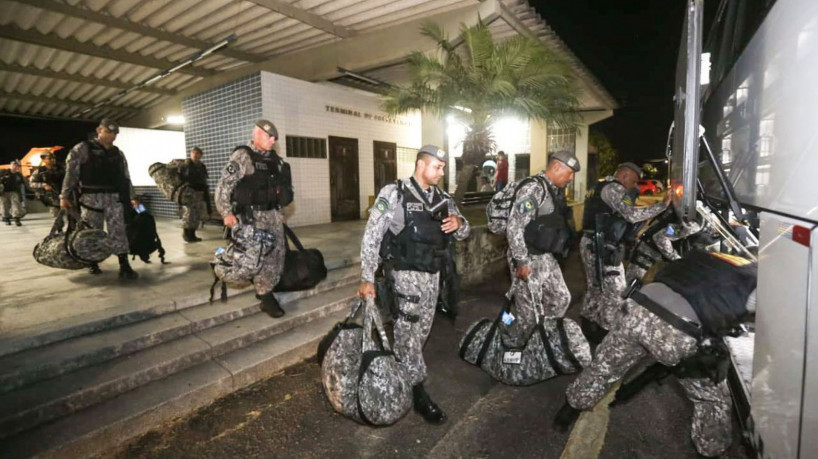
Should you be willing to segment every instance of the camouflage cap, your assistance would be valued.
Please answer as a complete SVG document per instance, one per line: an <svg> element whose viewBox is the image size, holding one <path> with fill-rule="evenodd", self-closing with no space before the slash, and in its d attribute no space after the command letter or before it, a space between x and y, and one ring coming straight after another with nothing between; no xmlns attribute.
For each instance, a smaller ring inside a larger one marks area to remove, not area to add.
<svg viewBox="0 0 818 459"><path fill-rule="evenodd" d="M429 155L444 162L448 163L448 156L446 152L440 148L434 145L429 144L421 147L418 152L418 157L422 154Z"/></svg>
<svg viewBox="0 0 818 459"><path fill-rule="evenodd" d="M629 169L635 172L640 180L642 177L642 170L639 166L632 162L624 162L626 163L622 163L617 166L617 170L619 170L625 168Z"/></svg>
<svg viewBox="0 0 818 459"><path fill-rule="evenodd" d="M103 127L110 131L114 133L119 133L119 126L117 122L109 118L105 118L100 121L99 126Z"/></svg>
<svg viewBox="0 0 818 459"><path fill-rule="evenodd" d="M558 151L552 154L550 158L562 162L570 168L575 172L579 172L581 169L580 163L576 156L570 151L565 150L561 151Z"/></svg>
<svg viewBox="0 0 818 459"><path fill-rule="evenodd" d="M258 127L264 131L269 135L277 139L278 141L279 135L276 126L270 121L263 119L259 119L254 125Z"/></svg>

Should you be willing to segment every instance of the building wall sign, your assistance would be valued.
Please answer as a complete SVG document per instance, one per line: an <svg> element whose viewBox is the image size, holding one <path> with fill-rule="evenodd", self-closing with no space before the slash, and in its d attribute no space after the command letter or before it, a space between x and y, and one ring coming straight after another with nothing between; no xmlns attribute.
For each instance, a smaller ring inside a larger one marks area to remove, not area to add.
<svg viewBox="0 0 818 459"><path fill-rule="evenodd" d="M410 126L411 124L408 120L402 117L395 117L385 114L376 114L335 106L325 105L325 110L328 112L351 116L365 119L406 126Z"/></svg>

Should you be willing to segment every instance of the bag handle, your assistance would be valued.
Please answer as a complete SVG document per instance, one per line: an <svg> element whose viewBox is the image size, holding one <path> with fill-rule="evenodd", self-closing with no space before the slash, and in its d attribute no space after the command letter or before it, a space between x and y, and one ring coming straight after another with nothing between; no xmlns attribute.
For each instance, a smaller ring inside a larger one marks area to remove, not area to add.
<svg viewBox="0 0 818 459"><path fill-rule="evenodd" d="M391 352L391 348L381 320L380 313L374 303L374 298L369 297L365 300L364 307L364 317L362 347L362 352L366 352L372 350L377 350L376 344L372 335L373 327L378 333L383 350Z"/></svg>
<svg viewBox="0 0 818 459"><path fill-rule="evenodd" d="M525 293L520 291L520 284L524 284L528 294L532 301L531 302L535 307L535 313L537 317L537 325L543 322L545 318L545 310L540 298L536 298L532 289L532 283L530 280L526 281L515 278L507 293L505 295L506 301L501 312L510 312L510 306L514 296Z"/></svg>
<svg viewBox="0 0 818 459"><path fill-rule="evenodd" d="M290 249L289 245L289 241L292 241L298 251L303 251L304 247L298 238L292 230L288 225L284 224L283 227L285 235L285 241L287 241L287 249Z"/></svg>

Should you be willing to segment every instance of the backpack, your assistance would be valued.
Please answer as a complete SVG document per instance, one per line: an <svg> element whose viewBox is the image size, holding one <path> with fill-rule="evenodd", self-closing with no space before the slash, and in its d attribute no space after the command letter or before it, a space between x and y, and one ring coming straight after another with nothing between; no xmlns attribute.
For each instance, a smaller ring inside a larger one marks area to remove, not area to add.
<svg viewBox="0 0 818 459"><path fill-rule="evenodd" d="M160 239L157 233L155 220L153 216L146 210L140 213L129 207L127 211L131 215L126 219L127 223L126 230L129 246L129 251L134 260L137 256L145 263L150 263L150 254L158 250L158 254L162 264L169 264L165 260L165 252Z"/></svg>
<svg viewBox="0 0 818 459"><path fill-rule="evenodd" d="M537 176L530 176L518 182L512 182L507 185L500 191L494 194L491 199L486 208L487 222L487 227L492 233L505 235L509 216L519 190L525 184L535 182L539 184L542 188L544 193L548 193L543 179Z"/></svg>

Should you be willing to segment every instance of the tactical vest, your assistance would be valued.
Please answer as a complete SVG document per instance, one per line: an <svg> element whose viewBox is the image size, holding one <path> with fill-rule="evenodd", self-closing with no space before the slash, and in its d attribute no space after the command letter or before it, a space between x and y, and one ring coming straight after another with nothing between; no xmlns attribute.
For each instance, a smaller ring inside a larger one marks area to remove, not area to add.
<svg viewBox="0 0 818 459"><path fill-rule="evenodd" d="M628 230L629 226L628 222L605 202L602 198L602 192L605 187L614 183L621 183L614 179L612 180L606 180L597 183L590 195L585 199L582 227L583 231L592 233L596 231L604 232L606 242L615 245L619 244ZM600 220L607 220L603 228L597 228L596 222L598 219L597 215L605 215L608 217Z"/></svg>
<svg viewBox="0 0 818 459"><path fill-rule="evenodd" d="M746 304L748 297L757 286L757 264L749 262L745 259L722 254L697 251L684 258L670 263L656 275L655 282L663 283L685 298L697 314L705 335L722 337L729 334L740 324L747 315Z"/></svg>
<svg viewBox="0 0 818 459"><path fill-rule="evenodd" d="M280 158L273 151L268 154L258 153L245 146L241 146L236 149L243 149L248 155L254 167L254 173L250 175L245 175L238 183L232 194L232 201L237 205L237 211L242 212L248 210L268 210L279 209L292 202L293 194L289 165Z"/></svg>
<svg viewBox="0 0 818 459"><path fill-rule="evenodd" d="M89 148L89 155L87 161L81 165L80 178L81 187L83 193L98 193L103 192L118 193L125 185L124 163L119 149L114 145L109 151L96 141L88 141L84 144Z"/></svg>
<svg viewBox="0 0 818 459"><path fill-rule="evenodd" d="M441 220L432 215L429 209L447 198L440 190L436 190L434 201L427 203L409 191L404 189L404 182L399 180L397 184L399 192L403 198L403 206L405 226L401 232L388 240L394 270L409 270L436 273L440 271L442 263L442 259L448 255L446 248L448 240L446 235L441 228Z"/></svg>
<svg viewBox="0 0 818 459"><path fill-rule="evenodd" d="M199 191L207 190L208 187L207 182L207 173L206 166L202 163L196 163L191 160L189 163L184 166L184 180L189 184L192 189Z"/></svg>
<svg viewBox="0 0 818 459"><path fill-rule="evenodd" d="M528 223L524 231L524 238L528 252L535 255L550 253L564 255L568 248L573 234L573 219L571 208L567 205L564 193L549 181L542 179L546 186L546 192L551 196L554 208L554 212L545 214L545 195L541 204L537 211L537 217Z"/></svg>
<svg viewBox="0 0 818 459"><path fill-rule="evenodd" d="M24 179L21 173L14 173L8 172L0 176L0 182L3 187L3 192L15 192L19 194L22 187L24 183Z"/></svg>

